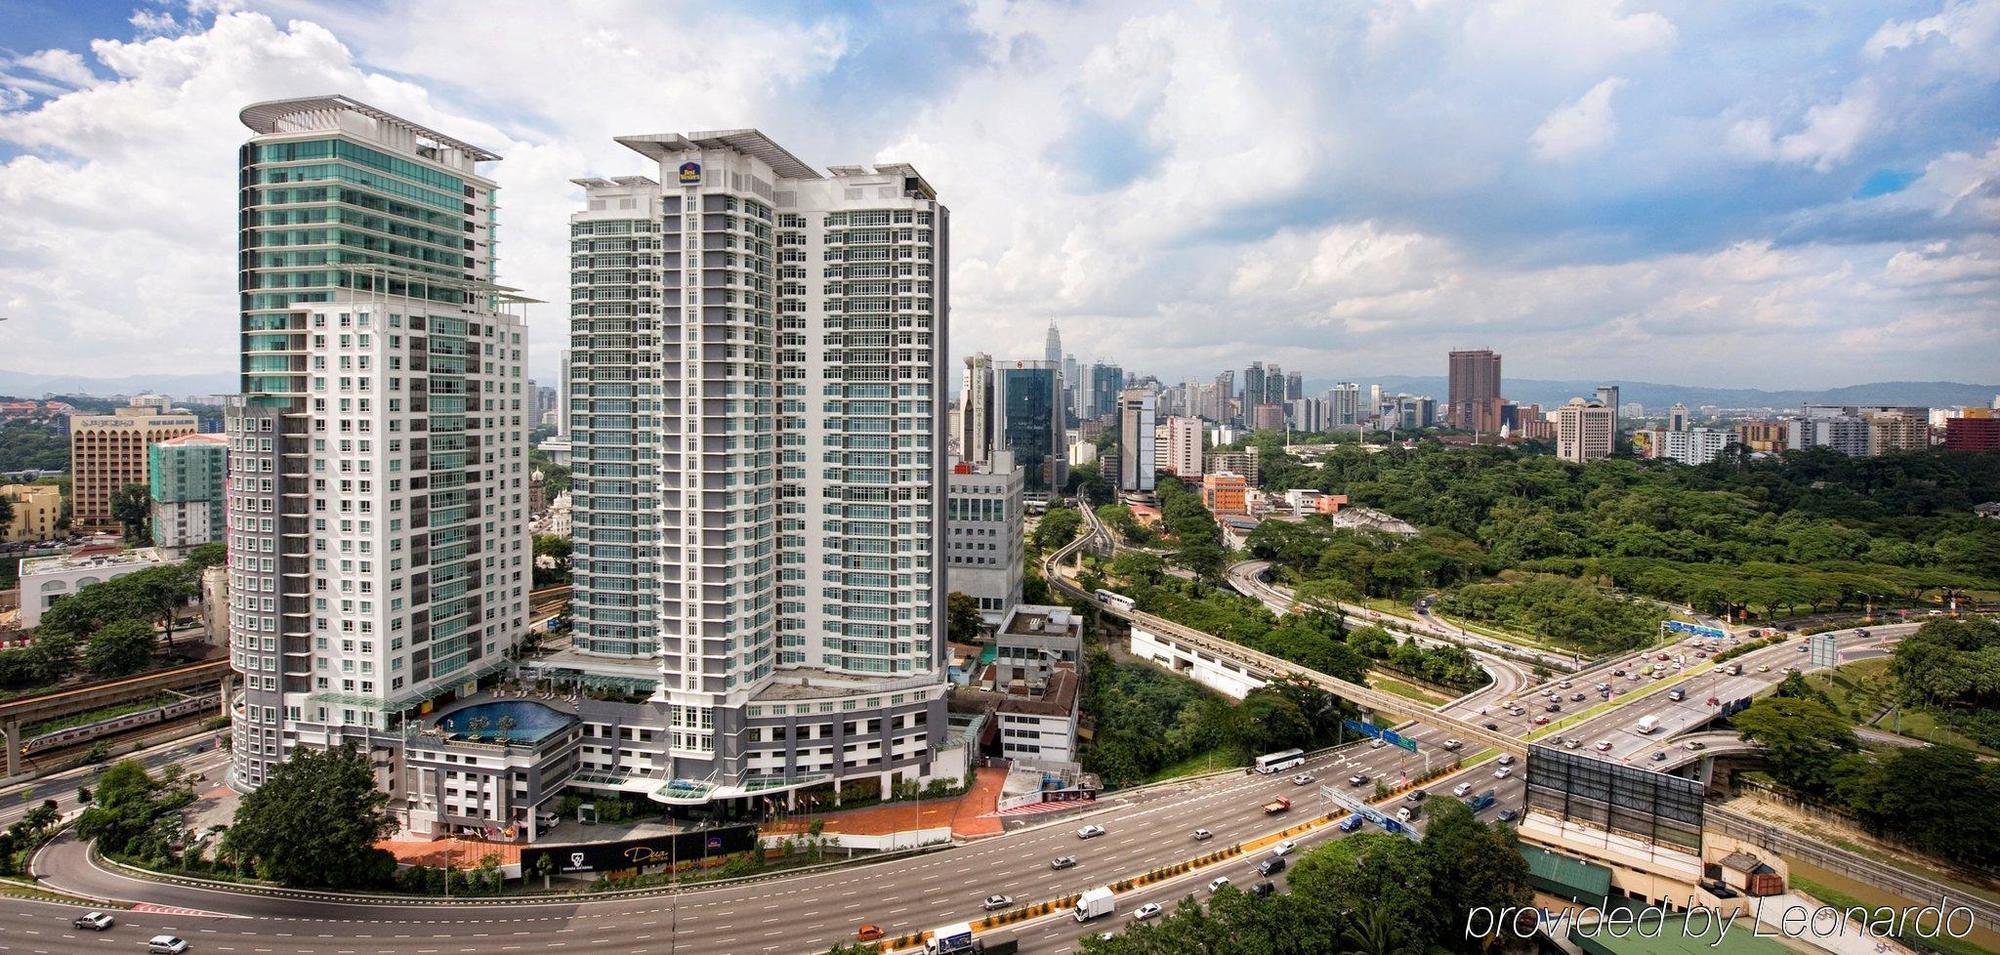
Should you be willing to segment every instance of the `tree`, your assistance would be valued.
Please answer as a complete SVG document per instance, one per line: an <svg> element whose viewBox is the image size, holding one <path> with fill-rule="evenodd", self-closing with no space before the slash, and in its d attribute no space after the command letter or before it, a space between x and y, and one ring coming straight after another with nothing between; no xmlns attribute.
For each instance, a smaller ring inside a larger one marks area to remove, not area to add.
<svg viewBox="0 0 2000 955"><path fill-rule="evenodd" d="M147 569L112 582L136 590L135 599L160 623L168 646L172 647L173 629L179 610L196 597L198 572L185 563Z"/></svg>
<svg viewBox="0 0 2000 955"><path fill-rule="evenodd" d="M536 588L566 583L570 582L570 565L572 546L570 539L558 535L546 534L536 534L533 539L535 564L533 576Z"/></svg>
<svg viewBox="0 0 2000 955"><path fill-rule="evenodd" d="M1420 946L1449 930L1450 915L1437 904L1434 880L1423 848L1404 837L1379 833L1362 833L1314 849L1294 865L1288 881L1308 917L1334 927L1347 921L1347 913L1358 913L1374 908L1383 924L1371 934Z"/></svg>
<svg viewBox="0 0 2000 955"><path fill-rule="evenodd" d="M193 792L183 779L155 779L138 760L126 759L112 765L99 778L94 801L78 820L77 831L84 838L97 840L101 850L111 853L137 855L152 864L164 860L167 846L159 837L179 831L181 811L194 801Z"/></svg>
<svg viewBox="0 0 2000 955"><path fill-rule="evenodd" d="M977 639L984 624L977 599L961 592L951 591L947 599L947 622L949 639L956 642L969 643Z"/></svg>
<svg viewBox="0 0 2000 955"><path fill-rule="evenodd" d="M1081 528L1083 521L1081 514L1073 508L1051 508L1042 517L1038 523L1031 540L1034 547L1045 553L1058 549L1074 540Z"/></svg>
<svg viewBox="0 0 2000 955"><path fill-rule="evenodd" d="M1422 843L1440 908L1459 917L1476 908L1498 909L1530 904L1533 894L1527 863L1519 852L1509 829L1480 822L1462 802L1451 799L1432 801ZM1498 940L1497 936L1484 939L1457 940L1454 947L1484 949Z"/></svg>
<svg viewBox="0 0 2000 955"><path fill-rule="evenodd" d="M5 495L0 495L0 526L10 525L14 516L13 498Z"/></svg>
<svg viewBox="0 0 2000 955"><path fill-rule="evenodd" d="M292 887L358 888L386 885L395 869L394 857L375 843L397 829L395 818L386 810L387 796L378 790L364 754L351 744L321 751L301 746L273 769L264 784L243 798L226 839L231 852L254 865L258 874Z"/></svg>
<svg viewBox="0 0 2000 955"><path fill-rule="evenodd" d="M1859 745L1846 719L1816 699L1773 697L1756 701L1733 719L1744 740L1756 742L1763 748L1776 780L1801 793L1824 796L1831 792L1835 775L1835 763L1842 755L1855 752Z"/></svg>
<svg viewBox="0 0 2000 955"><path fill-rule="evenodd" d="M211 567L220 566L226 562L226 545L218 541L195 546L188 551L186 562L198 571Z"/></svg>
<svg viewBox="0 0 2000 955"><path fill-rule="evenodd" d="M157 639L150 624L142 621L122 620L103 627L90 637L83 656L84 666L92 673L101 677L115 677L143 670L151 660L157 647Z"/></svg>
<svg viewBox="0 0 2000 955"><path fill-rule="evenodd" d="M148 487L142 484L132 484L121 487L114 491L110 501L111 516L125 526L125 539L132 543L141 543L147 539L152 501Z"/></svg>

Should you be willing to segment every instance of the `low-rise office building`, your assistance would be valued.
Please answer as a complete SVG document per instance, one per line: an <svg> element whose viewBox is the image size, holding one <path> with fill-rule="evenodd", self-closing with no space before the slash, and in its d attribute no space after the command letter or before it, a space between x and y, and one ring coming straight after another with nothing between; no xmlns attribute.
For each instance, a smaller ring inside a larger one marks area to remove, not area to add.
<svg viewBox="0 0 2000 955"><path fill-rule="evenodd" d="M124 551L101 550L23 559L19 565L20 618L22 627L31 629L38 625L43 613L59 599L73 594L91 585L167 564L157 549L143 548Z"/></svg>
<svg viewBox="0 0 2000 955"><path fill-rule="evenodd" d="M995 634L995 678L1004 684L1016 681L1041 682L1047 680L1053 668L1064 663L1080 666L1083 642L1083 620L1068 607L1022 604L1013 607Z"/></svg>
<svg viewBox="0 0 2000 955"><path fill-rule="evenodd" d="M0 527L0 543L32 542L51 540L59 534L57 526L62 514L62 492L57 485L16 484L0 486L0 496L9 500L12 507L12 517L6 525Z"/></svg>
<svg viewBox="0 0 2000 955"><path fill-rule="evenodd" d="M1023 583L1023 509L1024 483L1022 471L1014 466L1012 451L992 450L985 464L957 462L950 469L946 499L946 590L964 594L976 600L986 624L999 625L1021 598Z"/></svg>

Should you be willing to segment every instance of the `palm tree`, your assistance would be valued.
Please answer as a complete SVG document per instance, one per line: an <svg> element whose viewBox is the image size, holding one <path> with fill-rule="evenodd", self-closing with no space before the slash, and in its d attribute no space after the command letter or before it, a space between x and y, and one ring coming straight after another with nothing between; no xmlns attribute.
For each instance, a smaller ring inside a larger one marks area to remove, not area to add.
<svg viewBox="0 0 2000 955"><path fill-rule="evenodd" d="M502 715L497 721L497 727L500 732L502 742L509 745L514 741L511 732L518 726L518 720L511 715Z"/></svg>
<svg viewBox="0 0 2000 955"><path fill-rule="evenodd" d="M468 738L475 740L479 739L489 724L487 718L483 716L475 716L467 719L467 730Z"/></svg>
<svg viewBox="0 0 2000 955"><path fill-rule="evenodd" d="M1343 949L1344 955L1407 955L1415 950L1403 942L1400 931L1383 907L1377 903L1356 913L1342 933L1347 947Z"/></svg>

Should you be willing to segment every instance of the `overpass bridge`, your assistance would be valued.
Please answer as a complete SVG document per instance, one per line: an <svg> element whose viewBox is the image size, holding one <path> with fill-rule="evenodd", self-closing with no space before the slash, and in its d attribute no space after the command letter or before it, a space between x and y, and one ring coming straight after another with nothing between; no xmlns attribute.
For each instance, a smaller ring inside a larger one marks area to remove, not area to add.
<svg viewBox="0 0 2000 955"><path fill-rule="evenodd" d="M1044 559L1043 573L1050 585L1075 598L1090 602L1101 612L1116 616L1149 630L1162 641L1238 664L1243 669L1272 679L1297 678L1370 710L1411 714L1421 722L1452 732L1459 738L1523 758L1527 753L1527 742L1517 737L1489 730L1478 724L1416 705L1407 698L1337 678L1151 614L1101 603L1058 571L1060 565L1102 532L1086 533Z"/></svg>
<svg viewBox="0 0 2000 955"><path fill-rule="evenodd" d="M227 714L234 681L234 672L227 657L43 694L0 701L0 733L4 734L6 757L4 778L11 778L20 774L21 729L24 725L91 711L134 698L219 680L221 686L222 714Z"/></svg>

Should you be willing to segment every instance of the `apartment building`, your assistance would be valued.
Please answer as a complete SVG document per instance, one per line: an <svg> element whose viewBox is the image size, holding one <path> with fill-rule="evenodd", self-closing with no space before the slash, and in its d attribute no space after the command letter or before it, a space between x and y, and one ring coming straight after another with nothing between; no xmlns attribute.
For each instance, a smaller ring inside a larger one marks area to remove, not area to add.
<svg viewBox="0 0 2000 955"><path fill-rule="evenodd" d="M367 750L380 784L417 830L464 821L446 812L443 768L410 761L409 733L431 707L500 670L526 629L529 554L526 505L525 325L510 309L526 301L495 282L495 183L479 171L500 156L342 95L254 103L240 113L252 135L239 152L241 394L225 407L230 651L243 688L233 701L231 784L254 789L294 747L357 744Z"/></svg>
<svg viewBox="0 0 2000 955"><path fill-rule="evenodd" d="M122 487L149 484L149 448L156 443L198 431L198 419L192 414L163 413L153 406L120 407L108 415L74 414L69 417L72 526L79 530L114 530L120 527L111 510L112 498Z"/></svg>
<svg viewBox="0 0 2000 955"><path fill-rule="evenodd" d="M223 434L201 433L186 435L155 444L149 450L149 488L152 501L152 542L172 554L201 544L222 541L226 533L225 488L227 439Z"/></svg>
<svg viewBox="0 0 2000 955"><path fill-rule="evenodd" d="M1156 444L1162 451L1160 464L1164 469L1184 478L1199 477L1203 472L1203 423L1201 418L1193 416L1173 416L1160 425Z"/></svg>
<svg viewBox="0 0 2000 955"><path fill-rule="evenodd" d="M944 368L948 314L949 212L920 173L903 163L812 168L759 130L620 136L617 141L657 165L658 175L578 179L586 204L571 217L573 651L534 663L537 672L642 694L644 702L594 702L579 708L585 722L636 728L652 737L610 760L582 761L590 783L681 807L762 798L841 778L895 782L963 773L963 759L946 754L944 625L947 547ZM1031 481L1060 449L1059 365L1035 361L1040 387L995 369L995 447L1011 448ZM1014 443L1038 413L1042 456L1030 465Z"/></svg>

